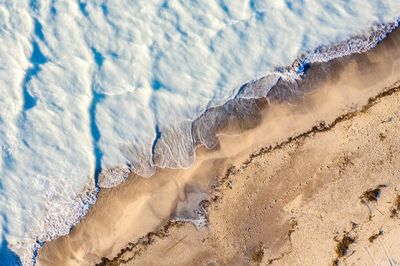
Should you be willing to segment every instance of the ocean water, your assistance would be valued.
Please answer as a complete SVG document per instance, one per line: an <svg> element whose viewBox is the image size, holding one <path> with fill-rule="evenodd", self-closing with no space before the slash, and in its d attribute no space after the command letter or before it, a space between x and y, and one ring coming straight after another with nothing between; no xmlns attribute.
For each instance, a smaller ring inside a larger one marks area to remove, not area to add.
<svg viewBox="0 0 400 266"><path fill-rule="evenodd" d="M400 1L396 0L249 0L212 0L208 1L170 0L69 1L41 0L22 1L0 0L0 212L1 234L0 265L34 264L37 250L43 243L67 233L82 217L94 202L99 188L113 186L123 181L131 171L146 176L154 174L156 167L189 167L195 158L194 145L201 143L210 148L216 143L215 133L224 118L224 113L208 112L234 99L262 98L278 80L300 78L309 63L330 60L334 58L371 49L398 25L400 14ZM253 86L253 81L262 77L262 86Z"/></svg>

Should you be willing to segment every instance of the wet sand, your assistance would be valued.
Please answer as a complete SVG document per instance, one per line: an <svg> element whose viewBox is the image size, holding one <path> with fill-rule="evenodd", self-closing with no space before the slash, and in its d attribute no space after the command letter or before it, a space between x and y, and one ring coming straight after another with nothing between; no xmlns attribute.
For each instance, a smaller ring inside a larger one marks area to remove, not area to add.
<svg viewBox="0 0 400 266"><path fill-rule="evenodd" d="M233 133L226 129L219 135L219 144L210 151L201 146L196 150L197 159L191 168L178 170L162 169L149 179L134 175L117 187L101 191L97 202L82 221L68 235L47 243L39 252L38 265L93 265L106 258L120 264L125 260L134 265L184 265L190 262L239 265L256 263L309 264L331 263L338 256L334 249L347 233L353 240L348 253L338 260L365 260L369 256L376 260L383 256L378 247L369 246L365 237L380 226L389 228L375 243L381 243L393 258L386 241L395 241L398 221L386 214L392 207L399 181L399 143L398 139L399 113L397 109L400 97L396 91L400 77L400 33L398 30L376 48L366 53L313 65L299 85L299 94L294 94L281 82L270 94L268 101L258 101L260 120L252 128ZM201 201L207 206L208 226L198 230L190 223L171 223L169 218L194 219L200 223L205 210L196 213L191 210ZM385 184L380 200L361 204L359 197L363 192L380 184ZM121 250L128 247L126 251L118 256ZM369 100L378 96L378 100Z"/></svg>

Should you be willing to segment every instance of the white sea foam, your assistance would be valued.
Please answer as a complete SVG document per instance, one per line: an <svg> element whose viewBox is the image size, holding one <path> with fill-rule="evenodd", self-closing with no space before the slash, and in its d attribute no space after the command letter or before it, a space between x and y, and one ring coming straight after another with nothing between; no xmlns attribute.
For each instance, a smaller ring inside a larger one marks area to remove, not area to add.
<svg viewBox="0 0 400 266"><path fill-rule="evenodd" d="M323 0L185 1L151 0L127 1L62 1L38 0L24 1L0 0L0 172L0 212L2 244L0 255L4 261L13 259L12 252L16 252L25 266L34 263L34 251L41 243L66 233L85 213L95 199L97 176L100 168L107 169L100 174L100 186L111 186L123 181L131 170L147 176L154 173L155 167L188 167L194 158L194 127L198 139L210 148L215 143L208 131L215 127L210 123L208 130L198 124L208 122L198 117L211 107L220 105L233 98L250 98L262 95L281 77L296 78L305 62L326 61L339 56L370 49L396 25L391 23L400 15L400 0L336 1ZM263 85L256 88L249 83L240 89L242 84L267 75ZM295 69L277 68L290 65L297 58L299 63ZM370 35L371 29L376 33L370 38L363 38ZM215 115L210 121L218 121Z"/></svg>

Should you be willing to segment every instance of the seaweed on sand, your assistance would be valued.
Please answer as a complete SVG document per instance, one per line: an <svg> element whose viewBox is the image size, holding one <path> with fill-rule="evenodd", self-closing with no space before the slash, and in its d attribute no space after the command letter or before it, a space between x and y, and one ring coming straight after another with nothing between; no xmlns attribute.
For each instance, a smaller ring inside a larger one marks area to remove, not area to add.
<svg viewBox="0 0 400 266"><path fill-rule="evenodd" d="M255 250L253 253L251 258L253 262L258 263L258 264L262 262L264 255L264 247L262 243L260 243L260 244Z"/></svg>
<svg viewBox="0 0 400 266"><path fill-rule="evenodd" d="M367 191L363 192L361 196L359 197L360 199L363 203L372 202L376 202L380 196L382 187L383 188L387 186L385 185L381 185L383 184L379 185L376 188L372 189L368 189Z"/></svg>
<svg viewBox="0 0 400 266"><path fill-rule="evenodd" d="M348 251L350 245L355 242L355 238L349 235L350 234L345 234L341 240L339 241L338 242L336 247L335 250L338 257L342 257L346 255Z"/></svg>
<svg viewBox="0 0 400 266"><path fill-rule="evenodd" d="M400 211L400 194L398 194L395 199L394 202L394 203L390 210L390 217L392 218L397 217Z"/></svg>
<svg viewBox="0 0 400 266"><path fill-rule="evenodd" d="M383 230L381 229L380 228L379 232L372 235L368 238L369 242L371 243L375 242L373 241L376 240L379 236L383 235Z"/></svg>

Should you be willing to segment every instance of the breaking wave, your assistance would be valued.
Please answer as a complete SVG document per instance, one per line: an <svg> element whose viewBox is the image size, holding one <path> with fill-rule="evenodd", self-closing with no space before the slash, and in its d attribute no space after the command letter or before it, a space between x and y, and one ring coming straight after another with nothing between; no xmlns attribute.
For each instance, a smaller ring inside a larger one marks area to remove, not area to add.
<svg viewBox="0 0 400 266"><path fill-rule="evenodd" d="M124 181L128 176L132 172L142 176L152 176L158 168L189 168L195 159L195 150L198 145L202 145L211 150L218 142L218 134L223 129L230 133L238 128L249 128L258 123L259 115L257 101L262 98L269 98L269 92L281 79L287 83L290 91L294 94L302 93L296 90L298 81L311 63L325 62L352 54L365 52L373 48L399 26L400 18L394 22L373 27L369 34L354 37L349 40L328 46L322 46L312 51L305 53L295 60L291 66L281 68L262 77L247 82L239 88L233 96L222 104L215 106L210 106L195 119L171 124L160 128L161 133L154 141L154 148L150 154L143 151L139 147L132 144L123 146L121 150L129 162L129 166L106 169L101 172L101 187L112 187Z"/></svg>

